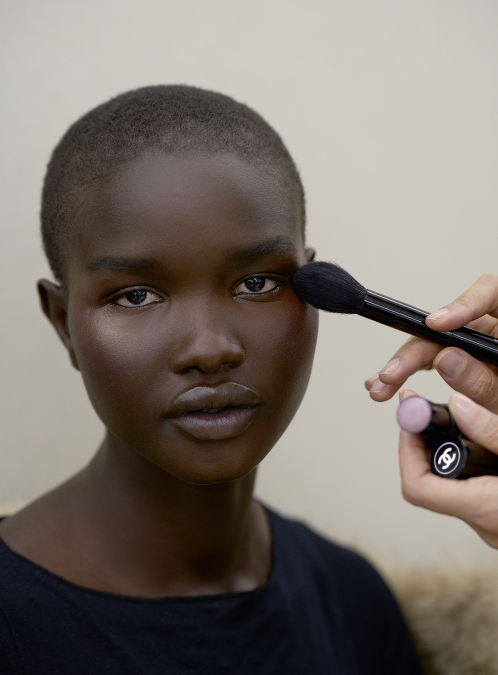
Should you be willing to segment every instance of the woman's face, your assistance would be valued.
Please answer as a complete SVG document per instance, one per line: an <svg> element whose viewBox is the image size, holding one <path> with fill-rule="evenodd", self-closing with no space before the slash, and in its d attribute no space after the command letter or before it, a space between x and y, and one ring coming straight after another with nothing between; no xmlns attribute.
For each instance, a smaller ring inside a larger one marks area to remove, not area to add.
<svg viewBox="0 0 498 675"><path fill-rule="evenodd" d="M69 243L67 269L67 318L68 346L81 373L94 408L109 431L114 445L135 451L165 471L188 482L204 484L237 479L253 470L284 432L302 400L310 374L317 332L317 311L299 301L290 285L293 272L307 260L299 224L282 187L264 171L232 155L173 156L151 152L129 162L86 202L75 223Z"/></svg>

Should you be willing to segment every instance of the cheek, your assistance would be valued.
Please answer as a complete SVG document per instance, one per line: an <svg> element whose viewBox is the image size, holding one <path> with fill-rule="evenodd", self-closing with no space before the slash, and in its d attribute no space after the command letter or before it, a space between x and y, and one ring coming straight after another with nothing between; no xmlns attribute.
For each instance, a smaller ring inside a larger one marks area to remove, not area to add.
<svg viewBox="0 0 498 675"><path fill-rule="evenodd" d="M267 391L274 407L280 407L280 413L288 422L294 415L305 393L311 371L316 344L318 325L318 310L308 305L304 306L297 300L282 307L270 321L264 322L257 334L257 345L254 350L254 357L259 361L255 366L258 376L265 379ZM252 355L249 349L248 361Z"/></svg>
<svg viewBox="0 0 498 675"><path fill-rule="evenodd" d="M111 318L94 313L74 312L74 319L69 315L69 327L76 358L90 399L97 413L106 426L112 428L119 424L120 414L125 408L128 421L133 421L133 416L143 420L144 410L152 412L150 400L155 381L164 370L159 347L153 340L154 332L150 330L144 330L144 321L134 320L140 317L115 317Z"/></svg>
<svg viewBox="0 0 498 675"><path fill-rule="evenodd" d="M169 356L172 344L180 339L178 325L170 332L161 314L125 316L108 316L104 313L77 310L69 314L69 327L75 353L90 400L103 423L116 434L134 440L137 433L147 436L155 428L170 387L179 389L185 386L170 369ZM317 335L318 311L302 304L294 297L290 302L269 303L267 307L249 307L250 311L228 321L228 331L237 335L243 344L245 359L235 379L255 386L267 402L265 420L266 445L273 445L292 419L305 393L311 371Z"/></svg>

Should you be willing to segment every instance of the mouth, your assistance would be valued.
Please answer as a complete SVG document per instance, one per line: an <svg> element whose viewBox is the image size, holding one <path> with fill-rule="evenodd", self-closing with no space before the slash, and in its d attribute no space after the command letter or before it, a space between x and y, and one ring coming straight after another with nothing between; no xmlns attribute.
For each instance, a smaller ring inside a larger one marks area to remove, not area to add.
<svg viewBox="0 0 498 675"><path fill-rule="evenodd" d="M257 393L243 385L231 382L212 387L196 387L185 392L176 397L166 414L166 418L177 428L195 438L201 440L223 440L234 437L242 433L250 426L257 411L261 405L261 400Z"/></svg>

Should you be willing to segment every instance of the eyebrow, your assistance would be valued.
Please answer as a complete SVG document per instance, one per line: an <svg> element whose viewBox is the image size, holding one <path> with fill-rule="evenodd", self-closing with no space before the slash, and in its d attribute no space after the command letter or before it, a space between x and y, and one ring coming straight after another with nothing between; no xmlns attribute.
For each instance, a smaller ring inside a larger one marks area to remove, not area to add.
<svg viewBox="0 0 498 675"><path fill-rule="evenodd" d="M111 271L121 271L123 272L149 270L161 266L158 260L152 257L117 257L107 256L91 262L86 268L88 272Z"/></svg>
<svg viewBox="0 0 498 675"><path fill-rule="evenodd" d="M162 265L157 259L151 257L119 257L107 256L91 262L86 266L86 272L116 271L121 272L140 271L156 269ZM293 243L280 237L275 239L263 242L244 248L237 249L227 253L225 257L228 261L235 262L250 262L275 253L289 253L296 254L296 248Z"/></svg>
<svg viewBox="0 0 498 675"><path fill-rule="evenodd" d="M234 250L226 255L227 260L235 262L249 262L254 261L271 254L276 253L290 253L295 254L297 253L295 245L292 242L281 237L263 242L244 248Z"/></svg>

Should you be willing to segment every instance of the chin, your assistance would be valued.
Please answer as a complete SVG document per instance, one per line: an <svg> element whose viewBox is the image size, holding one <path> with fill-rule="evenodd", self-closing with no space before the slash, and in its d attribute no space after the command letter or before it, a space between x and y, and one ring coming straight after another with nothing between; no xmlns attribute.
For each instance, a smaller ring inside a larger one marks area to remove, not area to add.
<svg viewBox="0 0 498 675"><path fill-rule="evenodd" d="M229 458L232 461L222 461L214 459L208 462L183 468L178 467L172 470L171 468L165 469L177 478L187 483L194 485L213 485L238 481L247 477L255 473L257 467L267 453L266 451L263 456L255 460L254 458L235 461L233 456Z"/></svg>

